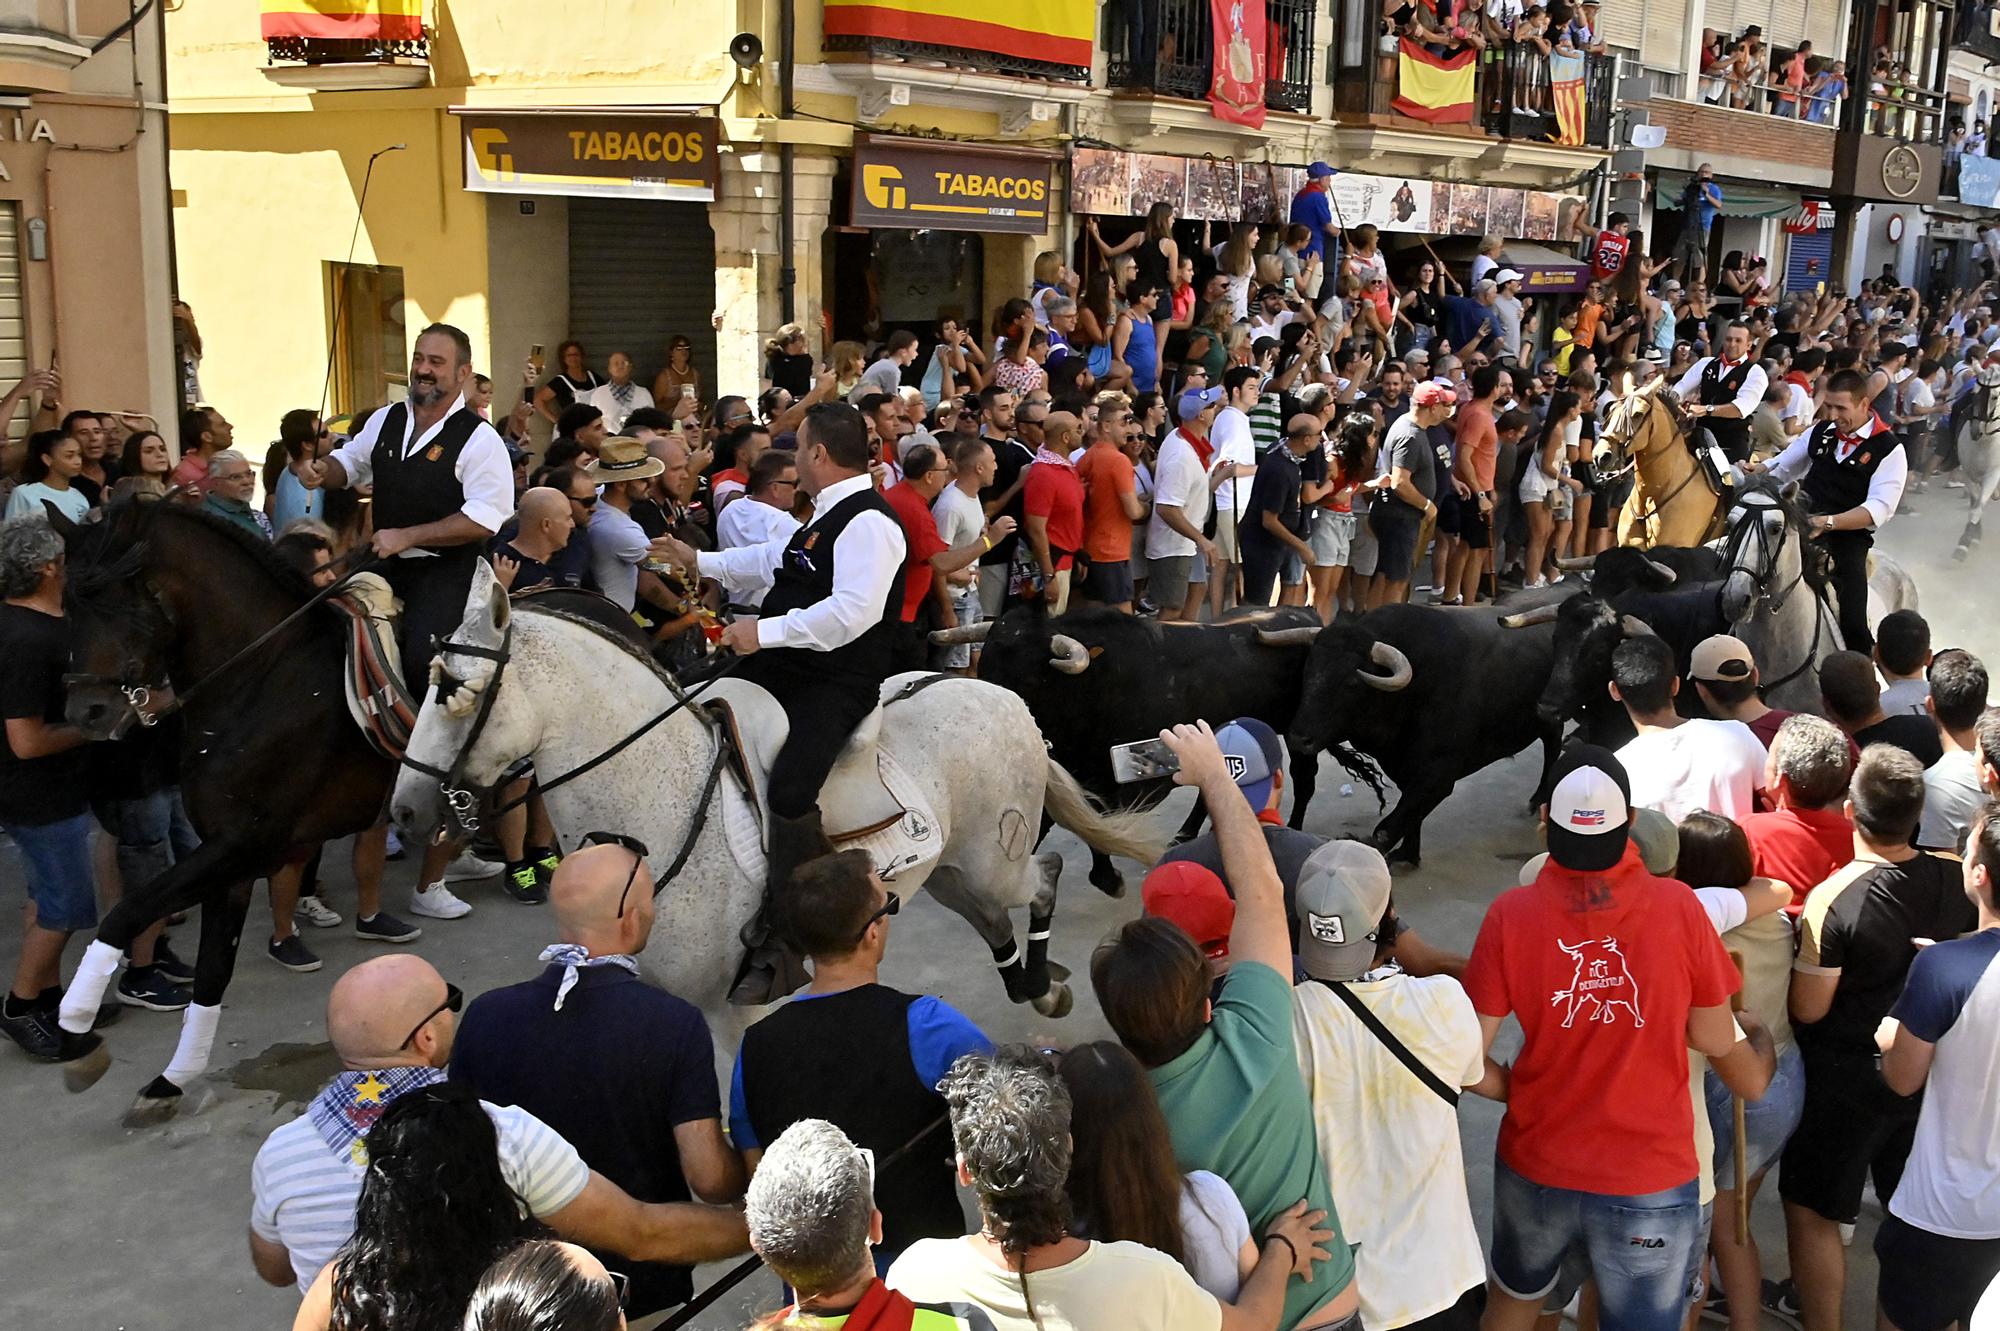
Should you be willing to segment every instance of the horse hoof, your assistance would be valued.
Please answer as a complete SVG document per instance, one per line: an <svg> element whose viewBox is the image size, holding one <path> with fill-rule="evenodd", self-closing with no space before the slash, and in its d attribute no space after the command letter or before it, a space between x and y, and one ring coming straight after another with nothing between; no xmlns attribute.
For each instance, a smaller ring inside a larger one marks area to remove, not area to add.
<svg viewBox="0 0 2000 1331"><path fill-rule="evenodd" d="M65 1032L62 1069L65 1089L75 1095L91 1088L108 1072L112 1061L107 1047L101 1038L93 1034L77 1035Z"/></svg>
<svg viewBox="0 0 2000 1331"><path fill-rule="evenodd" d="M1043 995L1030 1001L1037 1013L1045 1017L1059 1019L1067 1016L1073 1008L1073 997L1068 986L1062 983L1052 983L1048 991Z"/></svg>
<svg viewBox="0 0 2000 1331"><path fill-rule="evenodd" d="M1044 962L1047 975L1053 984L1059 984L1069 978L1071 974L1070 969L1058 962L1051 960Z"/></svg>
<svg viewBox="0 0 2000 1331"><path fill-rule="evenodd" d="M1089 877L1090 883L1105 895L1114 899L1122 898L1126 889L1126 883L1123 874L1113 868L1105 873L1093 870Z"/></svg>
<svg viewBox="0 0 2000 1331"><path fill-rule="evenodd" d="M123 1124L128 1128L146 1128L160 1125L176 1117L183 1107L184 1097L182 1090L163 1076L157 1076L141 1091L123 1117Z"/></svg>

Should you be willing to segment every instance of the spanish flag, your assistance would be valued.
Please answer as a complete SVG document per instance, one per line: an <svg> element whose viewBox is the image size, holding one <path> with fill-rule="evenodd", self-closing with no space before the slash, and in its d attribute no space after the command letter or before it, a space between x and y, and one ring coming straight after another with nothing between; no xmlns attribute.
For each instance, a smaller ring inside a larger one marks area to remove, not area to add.
<svg viewBox="0 0 2000 1331"><path fill-rule="evenodd" d="M302 38L393 41L417 41L423 39L422 0L262 0L261 35L265 38Z"/></svg>
<svg viewBox="0 0 2000 1331"><path fill-rule="evenodd" d="M1393 109L1403 115L1435 124L1472 122L1475 111L1474 87L1477 53L1467 49L1447 58L1438 57L1406 37L1400 41L1399 66L1399 94L1391 103Z"/></svg>
<svg viewBox="0 0 2000 1331"><path fill-rule="evenodd" d="M1585 92L1585 60L1583 56L1555 52L1549 56L1553 99L1557 120L1556 143L1570 146L1582 146L1586 139L1587 112Z"/></svg>
<svg viewBox="0 0 2000 1331"><path fill-rule="evenodd" d="M1015 0L1007 6L983 7L956 0L824 0L823 31L828 36L886 39L942 48L958 48L1042 62L1088 68L1092 62L1096 9L1095 0Z"/></svg>

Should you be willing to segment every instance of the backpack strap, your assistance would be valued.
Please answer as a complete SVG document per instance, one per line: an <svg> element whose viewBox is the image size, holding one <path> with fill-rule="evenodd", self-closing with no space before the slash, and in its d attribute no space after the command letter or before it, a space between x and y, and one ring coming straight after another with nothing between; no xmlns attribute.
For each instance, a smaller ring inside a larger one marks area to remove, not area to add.
<svg viewBox="0 0 2000 1331"><path fill-rule="evenodd" d="M1360 999L1354 995L1346 984L1317 979L1315 981L1330 990L1388 1051L1427 1087L1455 1109L1460 1099L1459 1091L1449 1086L1390 1031Z"/></svg>

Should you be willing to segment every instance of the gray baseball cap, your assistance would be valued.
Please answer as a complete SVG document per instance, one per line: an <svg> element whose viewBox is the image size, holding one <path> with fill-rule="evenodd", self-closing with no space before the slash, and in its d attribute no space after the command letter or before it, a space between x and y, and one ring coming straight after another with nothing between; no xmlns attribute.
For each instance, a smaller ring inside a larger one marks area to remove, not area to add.
<svg viewBox="0 0 2000 1331"><path fill-rule="evenodd" d="M1363 842L1336 839L1314 850L1300 870L1295 897L1298 924L1297 950L1301 967L1314 978L1335 981L1354 980L1374 966L1378 927L1389 906L1392 885L1389 869L1381 853Z"/></svg>

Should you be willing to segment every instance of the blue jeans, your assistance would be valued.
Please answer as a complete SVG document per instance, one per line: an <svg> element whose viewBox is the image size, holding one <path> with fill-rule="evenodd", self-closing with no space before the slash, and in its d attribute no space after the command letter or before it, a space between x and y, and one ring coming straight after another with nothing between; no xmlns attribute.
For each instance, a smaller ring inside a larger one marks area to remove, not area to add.
<svg viewBox="0 0 2000 1331"><path fill-rule="evenodd" d="M95 809L100 822L115 838L118 869L126 892L137 891L195 852L201 842L186 816L179 787L170 787L131 799L101 801Z"/></svg>
<svg viewBox="0 0 2000 1331"><path fill-rule="evenodd" d="M20 850L24 861L27 893L35 905L38 927L54 932L72 932L93 928L97 922L95 887L91 853L92 817L86 812L51 823L30 826L0 824Z"/></svg>
<svg viewBox="0 0 2000 1331"><path fill-rule="evenodd" d="M1702 1232L1697 1180L1653 1194L1625 1196L1595 1194L1536 1185L1495 1160L1491 1272L1499 1291L1519 1299L1541 1301L1561 1278L1565 1254L1578 1249L1599 1285L1603 1331L1677 1331L1687 1310L1689 1276Z"/></svg>
<svg viewBox="0 0 2000 1331"><path fill-rule="evenodd" d="M1763 1098L1745 1103L1746 1166L1753 1180L1776 1162L1800 1120L1804 1108L1805 1078L1802 1057L1794 1044L1778 1057L1774 1073ZM1714 1176L1716 1187L1730 1189L1737 1187L1734 1168L1734 1125L1730 1091L1711 1069L1705 1077L1705 1096L1715 1145Z"/></svg>

